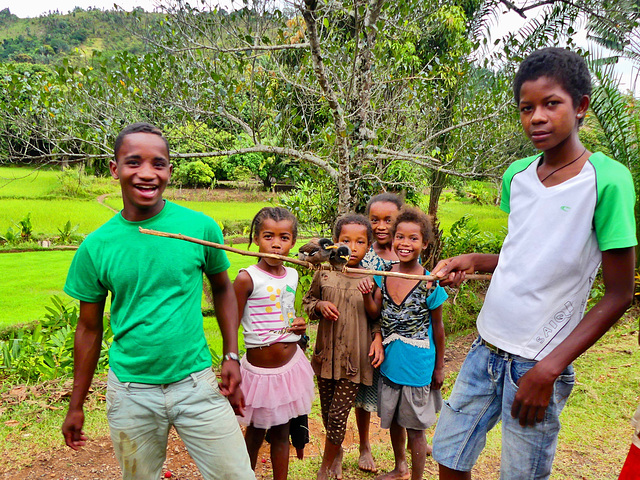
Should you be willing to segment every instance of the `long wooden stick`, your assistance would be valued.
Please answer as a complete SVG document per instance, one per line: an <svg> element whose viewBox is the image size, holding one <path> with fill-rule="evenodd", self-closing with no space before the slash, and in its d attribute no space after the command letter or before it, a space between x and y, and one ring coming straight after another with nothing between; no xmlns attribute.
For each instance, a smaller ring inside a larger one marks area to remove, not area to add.
<svg viewBox="0 0 640 480"><path fill-rule="evenodd" d="M144 234L177 239L224 250L242 255L264 258L270 258L287 262L302 266L312 270L327 270L332 268L328 265L324 264L319 265L315 265L309 262L295 258L276 254L257 252L251 252L221 244L187 236L182 234L176 234L139 227L139 231ZM376 275L394 277L415 280L435 281L441 279L433 275L416 275L385 271L369 270L357 268L352 268L344 266L340 271L344 273L353 273L365 275ZM466 280L490 280L492 275L472 274L466 274Z"/></svg>
<svg viewBox="0 0 640 480"><path fill-rule="evenodd" d="M318 267L311 263L306 261L291 257L275 254L256 252L251 252L232 247L226 245L208 241L193 237L186 236L182 234L176 234L143 228L139 226L139 231L144 234L152 235L183 240L202 245L212 247L247 256L270 258L292 263L311 269L318 269Z"/></svg>
<svg viewBox="0 0 640 480"><path fill-rule="evenodd" d="M418 280L434 281L442 279L434 275L423 275L407 274L398 272L370 270L355 268L343 267L342 272L349 273L356 273L370 275L376 275L401 278L405 279ZM465 277L466 280L490 280L492 275L479 274L467 274Z"/></svg>

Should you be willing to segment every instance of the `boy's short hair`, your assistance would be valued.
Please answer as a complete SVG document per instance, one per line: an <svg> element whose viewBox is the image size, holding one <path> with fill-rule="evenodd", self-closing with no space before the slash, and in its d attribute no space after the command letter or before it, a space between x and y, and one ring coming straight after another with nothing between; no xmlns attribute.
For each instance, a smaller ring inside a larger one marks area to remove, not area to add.
<svg viewBox="0 0 640 480"><path fill-rule="evenodd" d="M370 211L371 206L375 203L380 203L384 202L391 203L397 206L398 210L401 210L404 204L403 200L397 195L393 193L389 192L383 192L385 193L378 194L372 197L366 205L365 214L368 215Z"/></svg>
<svg viewBox="0 0 640 480"><path fill-rule="evenodd" d="M130 134L139 133L148 133L157 135L162 138L166 146L168 155L170 150L168 141L159 128L147 122L136 122L125 127L121 130L116 138L114 146L114 158L117 163L117 156L125 137Z"/></svg>
<svg viewBox="0 0 640 480"><path fill-rule="evenodd" d="M519 103L522 84L527 81L534 81L541 77L548 77L558 82L567 93L572 97L574 106L577 107L584 95L591 95L592 88L590 72L583 57L574 52L563 48L550 47L535 51L523 60L518 69L513 82L513 90L515 101Z"/></svg>
<svg viewBox="0 0 640 480"><path fill-rule="evenodd" d="M344 226L350 224L355 224L365 226L367 230L367 237L369 245L371 245L373 240L373 233L372 229L371 224L368 218L361 214L353 213L347 213L338 218L334 226L333 233L334 241L338 240L343 227Z"/></svg>
<svg viewBox="0 0 640 480"><path fill-rule="evenodd" d="M391 229L391 236L395 237L397 226L401 223L413 223L419 225L423 241L430 243L434 241L433 223L430 217L420 210L416 208L409 207L405 207L398 216Z"/></svg>

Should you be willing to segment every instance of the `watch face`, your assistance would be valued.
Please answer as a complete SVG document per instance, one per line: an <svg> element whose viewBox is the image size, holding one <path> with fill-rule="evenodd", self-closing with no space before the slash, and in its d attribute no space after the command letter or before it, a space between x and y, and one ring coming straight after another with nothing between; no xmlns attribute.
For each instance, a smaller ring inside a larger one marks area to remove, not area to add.
<svg viewBox="0 0 640 480"><path fill-rule="evenodd" d="M227 359L238 361L239 361L239 357L236 353L232 352L231 352L224 355L224 358Z"/></svg>

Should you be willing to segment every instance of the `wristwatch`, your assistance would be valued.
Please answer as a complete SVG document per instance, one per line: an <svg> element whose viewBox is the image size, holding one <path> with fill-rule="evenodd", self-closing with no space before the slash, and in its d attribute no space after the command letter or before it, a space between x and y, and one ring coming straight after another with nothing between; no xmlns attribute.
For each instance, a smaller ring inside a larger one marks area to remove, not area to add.
<svg viewBox="0 0 640 480"><path fill-rule="evenodd" d="M239 363L240 363L240 360L239 355L233 352L229 352L223 356L223 361L229 360L233 360Z"/></svg>

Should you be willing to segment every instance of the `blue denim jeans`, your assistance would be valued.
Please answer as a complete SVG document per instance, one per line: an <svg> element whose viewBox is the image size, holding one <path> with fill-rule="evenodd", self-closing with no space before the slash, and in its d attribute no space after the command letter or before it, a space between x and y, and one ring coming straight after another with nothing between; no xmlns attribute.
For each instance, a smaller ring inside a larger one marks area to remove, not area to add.
<svg viewBox="0 0 640 480"><path fill-rule="evenodd" d="M445 401L433 440L433 459L450 469L470 472L486 443L487 432L502 420L502 433L501 480L543 480L550 476L560 425L559 416L573 387L575 379L573 367L569 366L556 380L553 393L543 421L533 426L522 427L511 415L511 408L518 388L517 381L538 362L506 353L496 353L484 346L479 337L473 344L462 366L449 399Z"/></svg>
<svg viewBox="0 0 640 480"><path fill-rule="evenodd" d="M116 457L121 467L124 480L158 480L166 454L169 428L174 426L204 479L255 479L243 437L234 413L227 399L220 393L214 372L209 368L195 373L180 381L165 385L157 385L120 382L111 370L108 375L107 396L107 416Z"/></svg>

